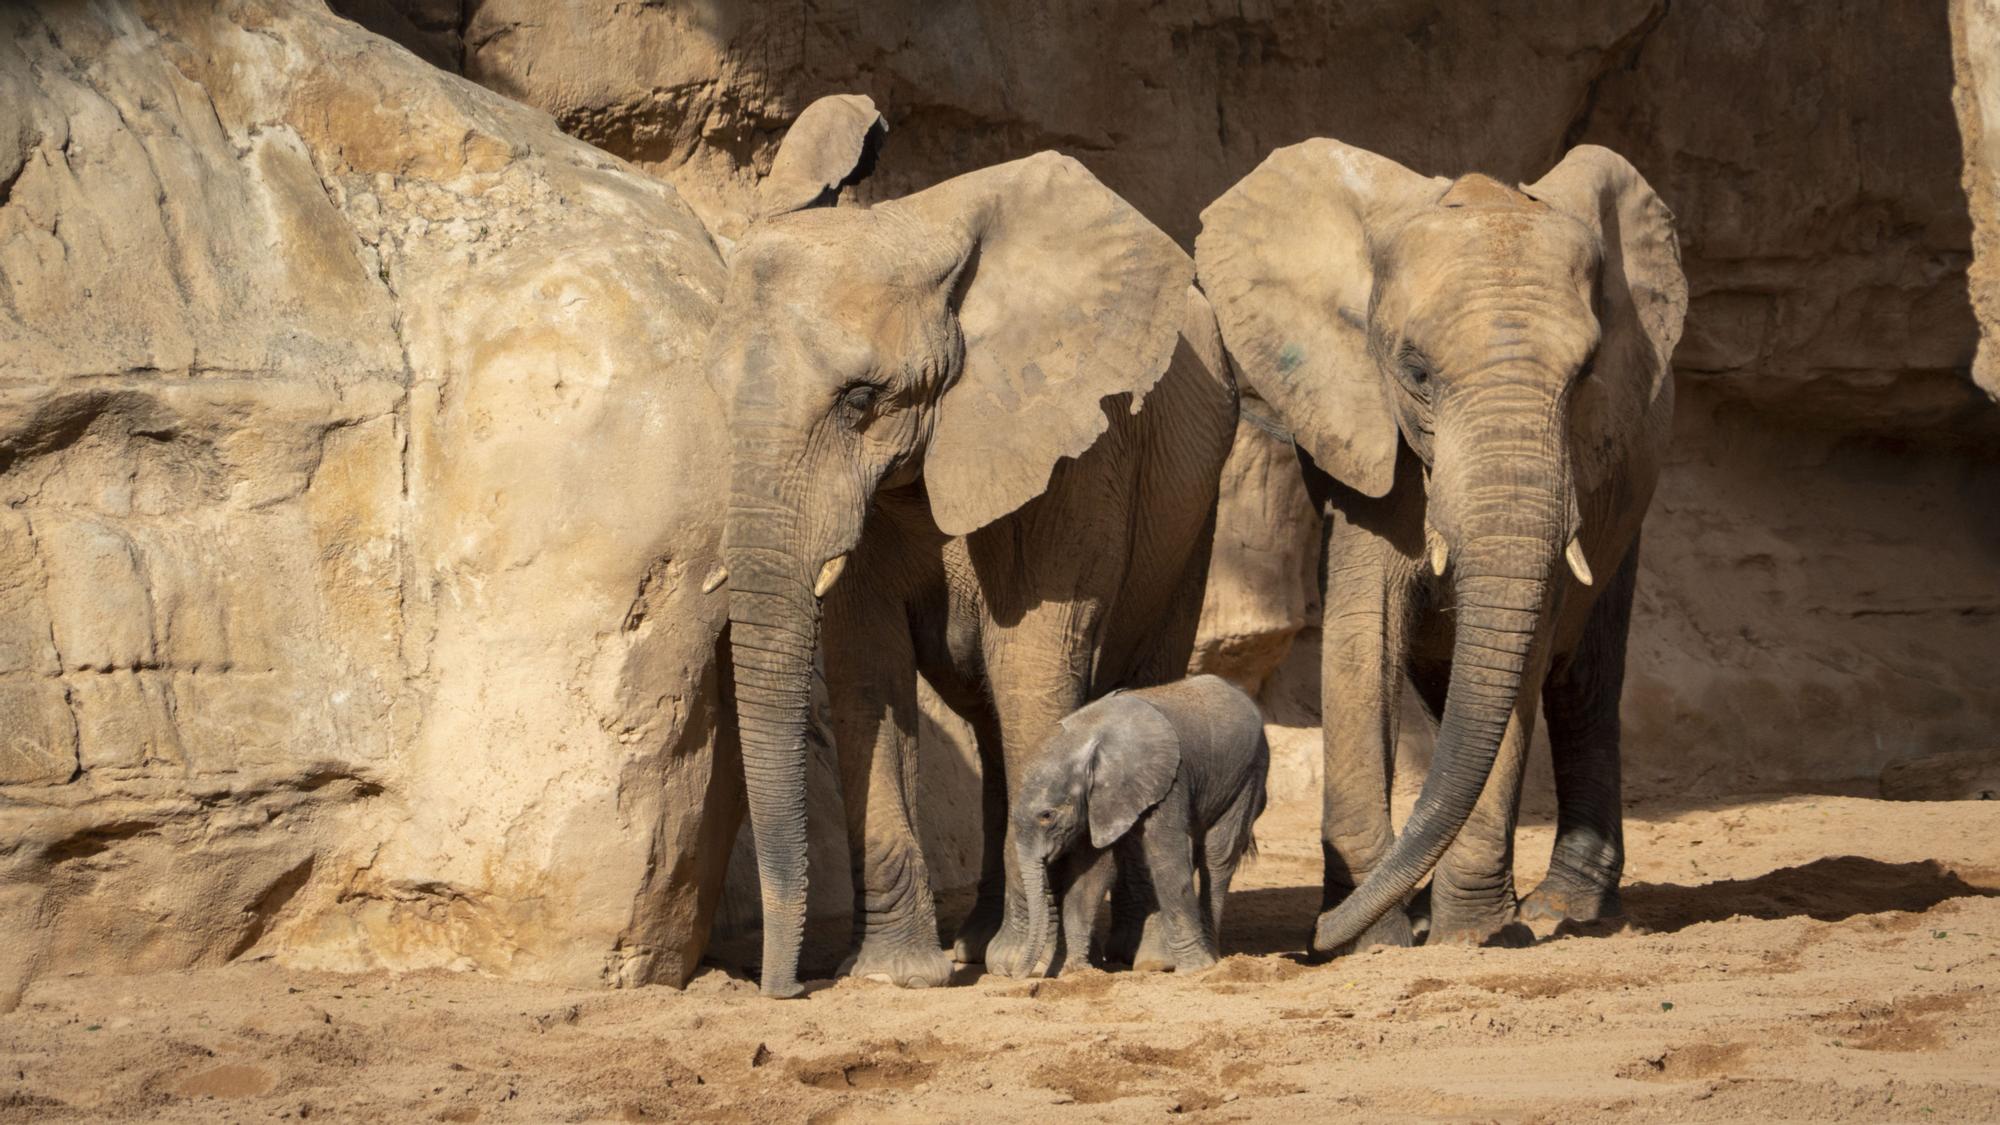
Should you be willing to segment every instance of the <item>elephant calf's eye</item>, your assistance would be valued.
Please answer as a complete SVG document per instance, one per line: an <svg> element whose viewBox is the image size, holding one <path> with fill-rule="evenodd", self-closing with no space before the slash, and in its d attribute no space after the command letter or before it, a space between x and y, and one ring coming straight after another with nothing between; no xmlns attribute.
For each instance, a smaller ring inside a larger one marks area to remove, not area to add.
<svg viewBox="0 0 2000 1125"><path fill-rule="evenodd" d="M1054 814L1053 810L1043 810L1037 816L1037 822L1043 825L1047 825L1053 822L1054 818Z"/></svg>

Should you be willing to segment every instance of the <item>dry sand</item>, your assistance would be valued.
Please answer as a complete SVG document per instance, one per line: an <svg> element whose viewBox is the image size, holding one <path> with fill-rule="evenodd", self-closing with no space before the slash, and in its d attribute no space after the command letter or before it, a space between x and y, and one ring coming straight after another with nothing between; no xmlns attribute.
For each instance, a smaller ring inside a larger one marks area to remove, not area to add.
<svg viewBox="0 0 2000 1125"><path fill-rule="evenodd" d="M2000 802L1894 803L1845 797L1783 796L1715 806L1642 801L1630 810L1629 932L1551 940L1529 949L1425 948L1378 952L1314 967L1296 959L1317 903L1317 851L1310 802L1278 803L1259 828L1264 855L1237 880L1224 963L1192 977L1090 971L1044 983L987 978L946 990L907 992L863 980L826 985L796 1004L762 1001L751 983L711 970L685 991L577 992L455 975L334 976L252 963L187 974L41 981L0 1025L0 1120L493 1121L804 1120L816 1122L1212 1120L1908 1120L2000 1120L2000 896ZM1524 886L1546 856L1550 829L1532 809L1520 843Z"/></svg>

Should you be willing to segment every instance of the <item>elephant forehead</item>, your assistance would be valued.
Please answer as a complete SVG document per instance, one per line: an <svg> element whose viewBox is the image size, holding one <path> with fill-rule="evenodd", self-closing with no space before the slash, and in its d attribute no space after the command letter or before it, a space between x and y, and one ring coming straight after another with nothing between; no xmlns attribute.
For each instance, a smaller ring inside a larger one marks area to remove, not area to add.
<svg viewBox="0 0 2000 1125"><path fill-rule="evenodd" d="M1447 279L1467 271L1501 272L1528 282L1553 283L1586 279L1595 274L1602 248L1593 232L1573 217L1540 204L1533 206L1438 206L1415 215L1395 236L1387 253L1392 274L1422 281Z"/></svg>
<svg viewBox="0 0 2000 1125"><path fill-rule="evenodd" d="M733 265L735 273L750 293L774 292L791 295L838 291L858 284L921 290L936 287L956 264L958 255L945 234L895 213L856 208L819 208L771 218L755 226L738 247Z"/></svg>

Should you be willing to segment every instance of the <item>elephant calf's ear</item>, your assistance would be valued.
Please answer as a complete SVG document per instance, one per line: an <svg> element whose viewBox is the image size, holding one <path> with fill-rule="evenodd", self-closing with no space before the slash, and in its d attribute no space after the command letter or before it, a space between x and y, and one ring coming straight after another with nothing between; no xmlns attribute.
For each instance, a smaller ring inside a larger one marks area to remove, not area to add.
<svg viewBox="0 0 2000 1125"><path fill-rule="evenodd" d="M760 186L758 219L831 203L840 188L868 177L889 127L870 98L863 95L830 95L816 100L799 115L781 143L771 171Z"/></svg>
<svg viewBox="0 0 2000 1125"><path fill-rule="evenodd" d="M1119 728L1096 742L1090 769L1088 816L1092 846L1106 848L1130 830L1138 818L1164 799L1180 769L1181 753L1177 731L1156 708L1140 699L1129 699L1108 718Z"/></svg>

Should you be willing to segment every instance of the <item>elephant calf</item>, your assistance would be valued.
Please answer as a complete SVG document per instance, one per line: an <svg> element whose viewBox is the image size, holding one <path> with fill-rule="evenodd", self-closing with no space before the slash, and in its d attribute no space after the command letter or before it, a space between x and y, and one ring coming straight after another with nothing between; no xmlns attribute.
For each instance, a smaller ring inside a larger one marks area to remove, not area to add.
<svg viewBox="0 0 2000 1125"><path fill-rule="evenodd" d="M1241 690L1214 675L1201 675L1163 686L1113 693L1065 717L1020 791L1013 816L1017 856L1031 910L1027 966L1038 971L1049 928L1048 871L1053 865L1062 906L1063 946L1078 966L1086 962L1098 910L1119 867L1152 886L1172 962L1135 964L1134 968L1204 969L1216 961L1224 900L1237 862L1252 846L1252 825L1264 808L1269 751L1258 706Z"/></svg>

